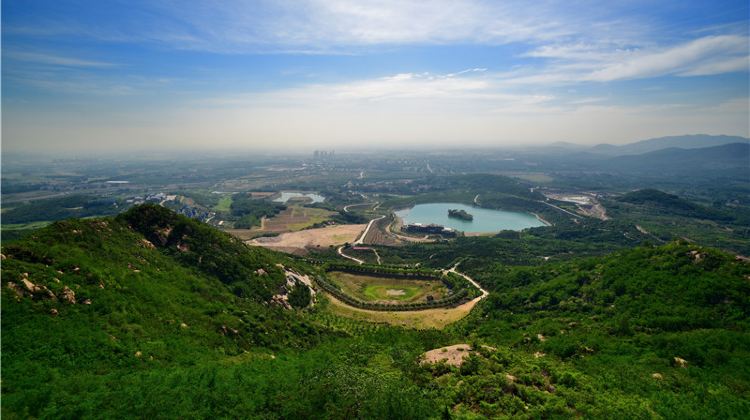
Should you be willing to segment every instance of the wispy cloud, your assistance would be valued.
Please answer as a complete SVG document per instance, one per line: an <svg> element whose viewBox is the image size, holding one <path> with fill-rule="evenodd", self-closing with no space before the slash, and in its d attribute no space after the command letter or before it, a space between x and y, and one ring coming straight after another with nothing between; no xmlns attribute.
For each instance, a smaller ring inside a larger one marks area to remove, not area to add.
<svg viewBox="0 0 750 420"><path fill-rule="evenodd" d="M100 68L117 66L114 63L63 56L45 53L14 50L10 50L3 53L5 59L49 65L69 67L83 67Z"/></svg>
<svg viewBox="0 0 750 420"><path fill-rule="evenodd" d="M593 72L586 78L596 81L607 81L625 79L650 77L670 74L687 75L705 75L716 74L734 71L747 71L750 64L748 53L750 42L747 36L725 35L727 36L710 36L697 39L684 44L654 52L650 51L627 53L620 59L599 70Z"/></svg>

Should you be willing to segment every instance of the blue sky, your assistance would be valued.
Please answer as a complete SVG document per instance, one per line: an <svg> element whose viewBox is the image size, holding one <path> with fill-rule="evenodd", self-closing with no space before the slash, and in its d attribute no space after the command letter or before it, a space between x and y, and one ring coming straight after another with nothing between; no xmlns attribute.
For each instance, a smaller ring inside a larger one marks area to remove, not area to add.
<svg viewBox="0 0 750 420"><path fill-rule="evenodd" d="M197 1L58 1L6 0L2 2L3 149L30 151L105 151L186 148L304 149L323 146L352 147L448 145L457 143L476 146L534 144L564 140L585 143L621 143L654 136L693 133L748 135L749 12L747 1L463 1Z"/></svg>

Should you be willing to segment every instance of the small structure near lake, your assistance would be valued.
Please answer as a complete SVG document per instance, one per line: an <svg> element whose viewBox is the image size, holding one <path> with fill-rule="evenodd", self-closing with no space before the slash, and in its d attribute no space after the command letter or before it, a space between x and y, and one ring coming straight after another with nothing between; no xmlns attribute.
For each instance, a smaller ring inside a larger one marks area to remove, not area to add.
<svg viewBox="0 0 750 420"><path fill-rule="evenodd" d="M474 217L469 213L466 211L462 209L449 209L448 212L448 216L451 217L469 221L472 221Z"/></svg>

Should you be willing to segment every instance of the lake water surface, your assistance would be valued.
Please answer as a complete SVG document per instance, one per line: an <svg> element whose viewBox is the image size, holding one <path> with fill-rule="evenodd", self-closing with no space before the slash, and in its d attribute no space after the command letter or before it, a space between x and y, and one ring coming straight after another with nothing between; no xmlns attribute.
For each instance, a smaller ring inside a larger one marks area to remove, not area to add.
<svg viewBox="0 0 750 420"><path fill-rule="evenodd" d="M286 203L289 199L299 197L306 197L311 199L313 204L316 203L323 202L326 198L322 196L314 193L289 192L284 191L285 192L281 192L281 196L272 201L277 202Z"/></svg>
<svg viewBox="0 0 750 420"><path fill-rule="evenodd" d="M502 230L522 230L526 228L544 226L534 215L527 213L488 209L456 203L429 203L425 204L418 204L410 209L406 209L395 212L397 216L403 219L405 224L411 223L438 224L468 233L496 232ZM448 217L448 209L462 209L474 216L473 221L466 221L461 219Z"/></svg>

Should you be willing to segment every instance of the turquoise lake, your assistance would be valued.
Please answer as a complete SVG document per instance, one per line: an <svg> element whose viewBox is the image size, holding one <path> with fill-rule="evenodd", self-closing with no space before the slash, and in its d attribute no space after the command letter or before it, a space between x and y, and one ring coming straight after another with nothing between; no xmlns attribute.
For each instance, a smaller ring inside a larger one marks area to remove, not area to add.
<svg viewBox="0 0 750 420"><path fill-rule="evenodd" d="M400 210L394 213L403 220L405 224L413 223L438 224L468 233L481 233L496 232L502 230L522 230L526 228L544 226L533 214L489 209L454 203L428 203L426 204L419 204L409 209ZM472 222L448 217L448 209L459 209L464 210L474 216Z"/></svg>
<svg viewBox="0 0 750 420"><path fill-rule="evenodd" d="M289 192L285 191L281 192L281 196L272 201L277 202L286 203L290 198L305 197L311 199L313 204L316 203L322 202L326 199L323 196L313 193Z"/></svg>

